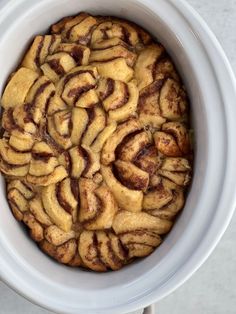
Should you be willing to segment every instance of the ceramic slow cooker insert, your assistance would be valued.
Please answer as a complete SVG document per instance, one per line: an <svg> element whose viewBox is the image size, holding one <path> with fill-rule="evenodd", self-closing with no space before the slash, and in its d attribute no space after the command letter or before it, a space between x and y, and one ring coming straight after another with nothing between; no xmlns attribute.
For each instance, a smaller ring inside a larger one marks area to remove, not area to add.
<svg viewBox="0 0 236 314"><path fill-rule="evenodd" d="M15 68L23 54L24 50L35 35L46 31L46 27L63 17L85 11L95 14L114 15L134 21L148 30L163 43L174 60L188 90L191 100L192 123L195 136L195 166L193 181L184 210L180 216L173 229L159 249L150 256L124 268L117 272L98 274L71 268L58 264L40 252L12 216L6 200L4 181L2 177L0 182L1 204L0 235L0 277L15 290L32 301L59 313L122 313L137 309L158 300L175 289L182 283L198 268L211 252L222 235L232 216L235 204L236 186L236 168L234 162L236 155L234 140L236 129L234 118L236 114L235 100L236 96L234 77L222 50L214 37L200 18L184 1L164 0L122 0L114 2L107 0L66 0L23 0L15 1L1 1L0 25L1 29L0 42L1 46L0 55L1 68L0 79L0 88L2 92L9 73Z"/></svg>

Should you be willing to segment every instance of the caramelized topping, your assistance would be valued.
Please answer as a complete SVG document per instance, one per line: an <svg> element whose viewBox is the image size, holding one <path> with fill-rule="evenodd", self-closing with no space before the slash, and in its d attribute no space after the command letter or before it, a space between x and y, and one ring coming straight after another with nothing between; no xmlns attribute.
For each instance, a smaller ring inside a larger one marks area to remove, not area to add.
<svg viewBox="0 0 236 314"><path fill-rule="evenodd" d="M0 170L6 176L8 201L15 218L26 225L32 238L44 252L61 263L76 267L82 267L101 272L119 269L136 258L149 255L163 240L163 236L171 230L176 216L183 208L185 201L185 191L191 180L192 170L192 152L190 144L188 124L188 97L173 63L162 45L158 44L148 33L134 23L112 17L96 17L83 12L78 15L65 18L51 26L51 34L36 36L17 70L11 74L1 98L3 110L0 144Z"/></svg>

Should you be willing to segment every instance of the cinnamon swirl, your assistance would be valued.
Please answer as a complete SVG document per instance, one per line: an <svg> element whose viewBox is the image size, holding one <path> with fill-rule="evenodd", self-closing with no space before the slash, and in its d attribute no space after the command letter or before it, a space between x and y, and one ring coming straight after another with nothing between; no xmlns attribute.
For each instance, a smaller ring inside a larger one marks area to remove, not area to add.
<svg viewBox="0 0 236 314"><path fill-rule="evenodd" d="M67 17L51 26L49 34L36 36L16 71L10 75L1 99L2 109L2 131L0 141L0 169L5 177L7 186L7 198L14 217L25 224L32 238L44 252L59 262L74 267L82 267L95 271L117 270L136 259L151 254L162 242L166 234L171 230L176 216L184 207L187 188L191 181L193 152L190 137L188 97L180 77L165 48L140 27L131 22L112 17L94 16L81 12L78 16Z"/></svg>

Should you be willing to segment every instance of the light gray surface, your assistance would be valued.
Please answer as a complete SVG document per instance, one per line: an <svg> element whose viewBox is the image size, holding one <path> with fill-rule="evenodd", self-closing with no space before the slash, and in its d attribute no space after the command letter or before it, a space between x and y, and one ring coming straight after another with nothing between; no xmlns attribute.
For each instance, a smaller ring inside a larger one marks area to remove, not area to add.
<svg viewBox="0 0 236 314"><path fill-rule="evenodd" d="M191 279L175 292L157 304L156 313L161 314L167 314L171 313L180 314L216 314L236 314L236 253L235 249L236 229L236 215L235 215L228 229L220 243L212 255L202 267ZM217 36L227 54L235 72L236 72L236 37L235 33L236 27L236 0L216 0L212 1L200 0L188 0L199 12L206 21ZM0 314L13 314L17 313L32 314L49 314L50 312L43 310L20 297L2 283L0 283Z"/></svg>

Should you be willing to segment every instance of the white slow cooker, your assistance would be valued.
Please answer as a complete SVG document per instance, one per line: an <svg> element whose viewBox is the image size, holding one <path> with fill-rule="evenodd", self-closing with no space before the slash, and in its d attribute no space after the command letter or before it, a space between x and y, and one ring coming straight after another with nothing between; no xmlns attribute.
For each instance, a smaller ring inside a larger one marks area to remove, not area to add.
<svg viewBox="0 0 236 314"><path fill-rule="evenodd" d="M113 15L132 20L146 28L164 44L176 63L190 95L192 119L195 136L195 158L194 177L185 208L172 230L159 249L150 256L118 271L101 274L71 268L58 264L43 254L25 233L23 228L13 218L5 197L4 179L0 183L0 277L11 287L29 300L58 313L109 314L119 314L140 308L159 300L182 284L205 260L213 250L226 228L232 216L236 202L236 84L231 68L219 44L197 13L182 0L36 0L9 0L0 2L0 93L8 76L18 63L27 45L36 34L45 32L47 26L65 16L75 14L80 11L87 11L94 14Z"/></svg>

